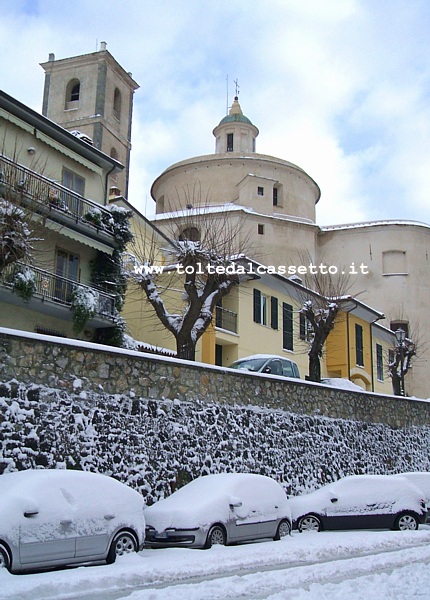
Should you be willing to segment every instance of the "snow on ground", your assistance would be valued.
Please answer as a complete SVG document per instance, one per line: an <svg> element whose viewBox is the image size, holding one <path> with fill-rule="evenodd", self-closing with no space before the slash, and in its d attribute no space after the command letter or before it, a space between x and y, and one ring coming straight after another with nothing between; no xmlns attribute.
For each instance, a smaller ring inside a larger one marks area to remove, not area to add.
<svg viewBox="0 0 430 600"><path fill-rule="evenodd" d="M418 531L356 531L346 532L296 533L278 542L265 542L227 547L216 546L209 550L173 549L145 550L138 554L120 557L114 565L78 568L28 575L12 575L5 571L0 572L0 600L112 600L123 598L134 600L225 600L231 599L310 600L387 600L430 599L430 526L421 526Z"/></svg>

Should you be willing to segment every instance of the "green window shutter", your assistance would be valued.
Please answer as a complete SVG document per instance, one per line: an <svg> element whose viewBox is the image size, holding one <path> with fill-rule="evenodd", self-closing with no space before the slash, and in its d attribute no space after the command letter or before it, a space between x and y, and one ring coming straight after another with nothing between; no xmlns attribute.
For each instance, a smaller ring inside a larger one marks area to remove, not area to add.
<svg viewBox="0 0 430 600"><path fill-rule="evenodd" d="M290 350L292 351L294 349L293 336L293 306L283 302L282 305L283 334L283 349Z"/></svg>
<svg viewBox="0 0 430 600"><path fill-rule="evenodd" d="M275 297L271 296L271 328L277 330L278 328L278 299Z"/></svg>
<svg viewBox="0 0 430 600"><path fill-rule="evenodd" d="M357 324L355 326L356 349L356 364L359 366L364 366L363 340L363 327Z"/></svg>
<svg viewBox="0 0 430 600"><path fill-rule="evenodd" d="M254 289L253 292L253 306L254 322L259 323L261 323L261 293L258 289Z"/></svg>

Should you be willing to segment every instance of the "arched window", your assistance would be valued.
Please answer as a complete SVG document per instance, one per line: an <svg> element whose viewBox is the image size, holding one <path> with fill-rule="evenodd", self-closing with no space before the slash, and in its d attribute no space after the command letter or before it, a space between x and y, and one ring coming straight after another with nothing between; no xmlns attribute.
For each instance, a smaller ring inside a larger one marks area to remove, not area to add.
<svg viewBox="0 0 430 600"><path fill-rule="evenodd" d="M120 120L121 108L121 93L118 88L115 88L114 94L113 109L114 116L119 120Z"/></svg>
<svg viewBox="0 0 430 600"><path fill-rule="evenodd" d="M65 108L68 109L77 108L80 98L80 81L77 79L72 79L68 84L66 89Z"/></svg>
<svg viewBox="0 0 430 600"><path fill-rule="evenodd" d="M182 241L199 241L200 239L200 234L199 230L195 227L188 227L181 232L179 236L179 240Z"/></svg>

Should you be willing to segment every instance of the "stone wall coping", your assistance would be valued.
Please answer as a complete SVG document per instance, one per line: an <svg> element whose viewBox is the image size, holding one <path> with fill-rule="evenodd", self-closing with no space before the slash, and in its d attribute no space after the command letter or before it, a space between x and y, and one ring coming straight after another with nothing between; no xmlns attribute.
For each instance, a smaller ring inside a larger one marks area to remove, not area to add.
<svg viewBox="0 0 430 600"><path fill-rule="evenodd" d="M401 397L388 395L362 390L347 389L313 382L305 380L261 373L252 373L226 367L197 362L138 351L78 340L41 334L8 328L0 327L0 336L3 335L16 338L32 339L36 341L59 346L69 346L84 350L91 350L98 353L102 352L115 355L124 355L156 363L163 363L167 365L182 367L193 370L202 370L216 372L241 378L241 377L267 380L271 381L275 380L301 387L324 389L328 392L332 391L361 396L363 395L392 401L426 403L430 403L430 399L421 399L413 397Z"/></svg>

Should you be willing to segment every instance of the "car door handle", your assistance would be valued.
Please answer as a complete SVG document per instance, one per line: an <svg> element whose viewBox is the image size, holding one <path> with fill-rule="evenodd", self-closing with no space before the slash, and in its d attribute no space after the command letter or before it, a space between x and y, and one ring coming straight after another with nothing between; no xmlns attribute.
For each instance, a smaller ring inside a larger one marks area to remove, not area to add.
<svg viewBox="0 0 430 600"><path fill-rule="evenodd" d="M71 520L64 519L66 520L61 520L60 523L62 526L68 526L72 524L72 520L70 519Z"/></svg>
<svg viewBox="0 0 430 600"><path fill-rule="evenodd" d="M115 518L115 515L109 514L105 515L104 514L104 519L107 520L111 520Z"/></svg>

